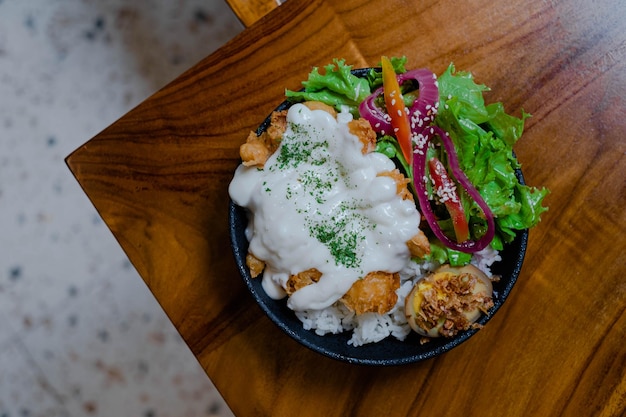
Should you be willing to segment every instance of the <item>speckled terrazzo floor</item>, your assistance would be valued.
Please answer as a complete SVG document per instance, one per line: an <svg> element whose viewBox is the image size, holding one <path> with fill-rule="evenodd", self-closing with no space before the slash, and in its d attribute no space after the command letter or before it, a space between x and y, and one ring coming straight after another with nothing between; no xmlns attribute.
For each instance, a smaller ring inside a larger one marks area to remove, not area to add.
<svg viewBox="0 0 626 417"><path fill-rule="evenodd" d="M244 29L223 0L0 0L0 417L109 416L113 417L216 416L233 415L149 292L63 162L64 157L179 74Z"/></svg>

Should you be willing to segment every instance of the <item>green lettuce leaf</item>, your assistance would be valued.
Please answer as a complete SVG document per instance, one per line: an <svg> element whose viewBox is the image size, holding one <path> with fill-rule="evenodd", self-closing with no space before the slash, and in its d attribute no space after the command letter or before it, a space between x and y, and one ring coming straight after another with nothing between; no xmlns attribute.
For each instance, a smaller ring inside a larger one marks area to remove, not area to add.
<svg viewBox="0 0 626 417"><path fill-rule="evenodd" d="M479 85L474 82L472 74L468 72L455 72L454 66L450 65L447 69L438 79L440 97L448 101L451 109L459 118L472 120L473 122L478 124L486 122L489 118L489 114L485 106L483 92L489 91L489 88L483 85Z"/></svg>
<svg viewBox="0 0 626 417"><path fill-rule="evenodd" d="M524 120L531 115L522 111L522 117L518 118L507 114L502 103L485 105L483 92L490 90L485 86L476 84L470 74L465 72L455 72L454 66L450 65L446 71L439 77L440 103L436 124L449 133L456 149L460 167L479 192L492 211L496 222L496 236L491 246L500 251L502 244L514 240L517 231L533 227L539 222L541 213L548 209L541 204L549 191L520 184L515 171L521 167L513 152L513 146L521 136L524 128ZM463 192L461 198L475 233L481 233L481 226L484 222L480 208Z"/></svg>
<svg viewBox="0 0 626 417"><path fill-rule="evenodd" d="M430 243L430 253L421 259L417 259L418 262L426 260L429 261L433 261L439 264L443 264L447 263L454 267L459 266L463 266L471 262L472 254L457 251L444 246L439 240L432 240Z"/></svg>
<svg viewBox="0 0 626 417"><path fill-rule="evenodd" d="M395 161L396 165L400 165L404 172L411 173L412 169L404 157L403 153L398 142L394 137L387 135L377 138L376 152L382 153L389 158Z"/></svg>
<svg viewBox="0 0 626 417"><path fill-rule="evenodd" d="M382 78L382 71L376 71L372 69L369 73L367 78L372 91L382 86L383 83ZM404 55L403 57L389 57L390 61L397 75L407 72L406 67L407 59ZM378 66L379 67L383 66L379 61ZM413 102L411 101L405 101L408 104Z"/></svg>
<svg viewBox="0 0 626 417"><path fill-rule="evenodd" d="M371 94L371 90L367 78L361 78L351 74L352 66L345 64L345 60L341 60L335 59L332 64L325 66L324 74L320 74L319 69L315 66L308 77L308 80L303 82L304 89L300 91L285 90L286 97L296 102L305 101L320 101L334 107L337 111L341 111L343 106L347 106L352 114L358 117L358 106L365 98Z"/></svg>

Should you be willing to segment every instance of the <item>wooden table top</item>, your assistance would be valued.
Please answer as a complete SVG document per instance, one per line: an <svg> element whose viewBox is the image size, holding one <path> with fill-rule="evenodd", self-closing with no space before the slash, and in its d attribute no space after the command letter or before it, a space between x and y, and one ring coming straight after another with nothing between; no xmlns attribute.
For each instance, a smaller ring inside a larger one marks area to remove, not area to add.
<svg viewBox="0 0 626 417"><path fill-rule="evenodd" d="M225 0L238 18L246 27L250 26L272 10L277 7L286 0Z"/></svg>
<svg viewBox="0 0 626 417"><path fill-rule="evenodd" d="M591 416L620 416L626 413L626 71L626 9L621 0L520 1L498 0L411 2L396 0L359 1L289 0L173 81L67 157L69 167L143 279L237 416ZM516 149L527 183L551 189L541 224L531 231L524 268L509 298L487 326L462 345L437 358L402 367L370 367L345 364L308 350L277 329L255 304L237 271L229 244L227 220L227 186L239 161L238 148L248 135L283 98L284 88L297 89L313 66L323 66L338 56L360 68L377 64L381 55L407 56L411 67L427 67L439 74L453 61L458 69L472 71L477 81L492 87L488 101L502 101L510 114L532 113Z"/></svg>

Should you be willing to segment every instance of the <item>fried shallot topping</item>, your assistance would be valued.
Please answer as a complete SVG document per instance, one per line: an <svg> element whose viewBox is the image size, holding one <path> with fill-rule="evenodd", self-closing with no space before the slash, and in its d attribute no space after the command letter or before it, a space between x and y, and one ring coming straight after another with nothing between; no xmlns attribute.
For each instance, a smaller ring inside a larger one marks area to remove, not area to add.
<svg viewBox="0 0 626 417"><path fill-rule="evenodd" d="M480 325L469 320L468 313L478 310L485 313L494 305L491 296L482 291L476 292L475 287L479 282L479 278L470 273L464 272L458 275L449 273L437 274L426 278L427 287L422 291L422 301L416 319L419 325L425 329L430 329L436 327L444 317L445 319L438 332L443 336L448 337L456 335L459 331L482 327Z"/></svg>

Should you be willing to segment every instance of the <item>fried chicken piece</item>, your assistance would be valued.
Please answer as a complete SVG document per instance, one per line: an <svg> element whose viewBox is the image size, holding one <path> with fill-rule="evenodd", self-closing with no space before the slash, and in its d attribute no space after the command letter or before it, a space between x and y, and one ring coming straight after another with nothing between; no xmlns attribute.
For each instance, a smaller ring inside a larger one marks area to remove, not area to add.
<svg viewBox="0 0 626 417"><path fill-rule="evenodd" d="M314 268L292 275L291 275L286 284L285 290L289 296L298 290L308 285L318 282L322 275L320 271Z"/></svg>
<svg viewBox="0 0 626 417"><path fill-rule="evenodd" d="M260 275L263 271L265 267L265 262L257 258L253 254L249 253L246 256L246 265L248 266L252 278L255 278Z"/></svg>
<svg viewBox="0 0 626 417"><path fill-rule="evenodd" d="M274 111L271 115L270 120L270 124L266 130L267 137L266 142L269 148L272 153L278 148L283 135L286 130L287 126L287 110L283 110L281 111Z"/></svg>
<svg viewBox="0 0 626 417"><path fill-rule="evenodd" d="M286 116L288 111L284 110L279 112L273 112L270 118L270 124L266 130L261 135L257 136L255 132L250 132L245 143L240 146L240 155L244 166L257 166L262 168L269 157L279 146L282 136L286 129L287 125Z"/></svg>
<svg viewBox="0 0 626 417"><path fill-rule="evenodd" d="M311 110L321 110L325 111L330 114L335 118L336 118L337 114L336 110L331 106L322 102L318 101L308 101L303 103L305 106Z"/></svg>
<svg viewBox="0 0 626 417"><path fill-rule="evenodd" d="M362 153L366 154L374 151L376 146L376 134L367 120L360 118L362 119L355 119L349 122L348 125L350 132L359 138L360 142L363 144ZM336 110L331 106L322 102L316 101L308 101L303 103L307 107L311 110L322 110L327 112L336 118L337 114Z"/></svg>
<svg viewBox="0 0 626 417"><path fill-rule="evenodd" d="M413 194L409 191L408 186L410 179L404 176L397 168L393 170L379 173L378 176L386 176L391 178L395 181L396 185L396 193L404 199L407 200L414 201Z"/></svg>
<svg viewBox="0 0 626 417"><path fill-rule="evenodd" d="M418 230L418 234L412 237L413 238L406 243L412 256L419 258L422 258L427 255L431 252L430 248L430 244L427 237L422 230Z"/></svg>
<svg viewBox="0 0 626 417"><path fill-rule="evenodd" d="M376 133L372 128L370 124L366 119L361 118L359 119L355 119L349 122L348 125L350 132L359 138L360 141L363 145L362 150L362 154L366 154L374 151L376 147Z"/></svg>
<svg viewBox="0 0 626 417"><path fill-rule="evenodd" d="M271 154L271 152L266 145L264 135L258 136L253 132L250 133L245 143L240 146L240 155L244 166L256 166L263 167L265 163Z"/></svg>
<svg viewBox="0 0 626 417"><path fill-rule="evenodd" d="M396 291L400 286L400 278L398 273L390 273L379 271L370 273L363 278L355 282L347 293L340 299L350 310L355 312L357 315L369 312L375 312L381 314L385 314L393 308L397 301L398 297Z"/></svg>
<svg viewBox="0 0 626 417"><path fill-rule="evenodd" d="M422 230L419 230L417 234L410 239L407 243L411 255L422 259L425 255L430 254L430 244L427 237ZM414 201L413 195L409 190L407 185L410 183L410 179L406 178L398 169L393 169L395 170L380 173L379 176L386 176L392 178L396 183L397 190L396 193L406 200Z"/></svg>

